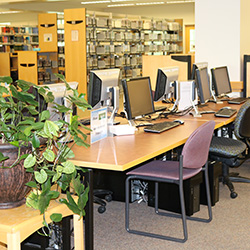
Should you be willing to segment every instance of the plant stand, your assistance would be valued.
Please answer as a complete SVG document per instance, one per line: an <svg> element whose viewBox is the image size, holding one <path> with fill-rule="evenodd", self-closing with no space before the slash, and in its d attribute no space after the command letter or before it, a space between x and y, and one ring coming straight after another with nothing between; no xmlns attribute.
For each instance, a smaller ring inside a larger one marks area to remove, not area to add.
<svg viewBox="0 0 250 250"><path fill-rule="evenodd" d="M12 209L0 210L0 242L7 244L7 250L21 250L21 242L40 228L44 226L42 223L43 219L42 215L40 215L39 211L27 207L28 206L24 205ZM61 213L63 217L73 215L74 238L75 250L84 250L84 238L83 221L81 218L79 221L79 215L74 215L72 211L70 210L63 204L53 201L49 207L46 213L46 219L49 224L51 221L49 217L52 213Z"/></svg>

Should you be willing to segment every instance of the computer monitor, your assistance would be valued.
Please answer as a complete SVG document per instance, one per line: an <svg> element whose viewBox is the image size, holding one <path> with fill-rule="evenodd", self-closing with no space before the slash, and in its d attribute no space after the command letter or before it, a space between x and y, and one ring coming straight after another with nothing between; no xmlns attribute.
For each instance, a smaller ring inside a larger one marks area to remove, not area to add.
<svg viewBox="0 0 250 250"><path fill-rule="evenodd" d="M196 70L202 68L207 67L208 69L208 62L197 62L193 64L193 66L191 76L191 80L195 80L196 78Z"/></svg>
<svg viewBox="0 0 250 250"><path fill-rule="evenodd" d="M111 124L115 123L114 122L114 117L117 112L119 108L119 89L120 69L116 69L94 70L90 71L90 78L88 86L88 102L92 107L93 108L108 107L112 107L114 109L113 110L108 122Z"/></svg>
<svg viewBox="0 0 250 250"><path fill-rule="evenodd" d="M201 104L205 104L212 96L212 94L210 88L210 84L208 72L207 67L205 67L196 70L197 77L197 81L198 93L200 101Z"/></svg>
<svg viewBox="0 0 250 250"><path fill-rule="evenodd" d="M179 69L179 67L166 67L162 68L159 68L158 70L156 84L154 96L154 101L158 101L170 99L172 97L170 96L174 94L174 87L173 83L178 81Z"/></svg>
<svg viewBox="0 0 250 250"><path fill-rule="evenodd" d="M134 125L132 121L143 116L154 113L154 106L151 86L150 77L139 77L141 78L126 79L122 80L122 84L124 92L124 106L127 117L131 125Z"/></svg>
<svg viewBox="0 0 250 250"><path fill-rule="evenodd" d="M65 83L54 83L56 84L51 84L41 85L44 87L48 87L54 96L55 97L54 102L60 105L63 105L69 108L72 108L73 110L73 115L77 114L76 113L76 109L74 107L70 107L70 102L67 98L68 96L73 95L72 90L67 90L66 87ZM55 121L59 120L63 120L69 123L70 121L70 114L68 113L64 113L62 116L57 112L55 107L53 103L49 103L47 107L51 114L51 120ZM69 86L73 89L77 89L78 85L78 82L68 82Z"/></svg>
<svg viewBox="0 0 250 250"><path fill-rule="evenodd" d="M212 68L211 70L212 78L212 83L215 91L215 95L218 96L222 96L232 92L232 90L229 75L227 66L223 66L221 67Z"/></svg>

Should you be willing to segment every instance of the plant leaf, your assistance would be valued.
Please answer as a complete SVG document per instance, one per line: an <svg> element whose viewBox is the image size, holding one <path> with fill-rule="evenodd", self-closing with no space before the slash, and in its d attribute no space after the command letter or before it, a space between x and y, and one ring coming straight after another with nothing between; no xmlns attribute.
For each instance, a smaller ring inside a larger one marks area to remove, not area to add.
<svg viewBox="0 0 250 250"><path fill-rule="evenodd" d="M31 154L27 155L29 156L24 160L24 167L26 168L30 168L34 166L36 162L36 157Z"/></svg>
<svg viewBox="0 0 250 250"><path fill-rule="evenodd" d="M44 126L44 131L46 135L50 138L52 138L52 136L58 136L57 130L58 132L59 128L54 122L47 120L46 119Z"/></svg>
<svg viewBox="0 0 250 250"><path fill-rule="evenodd" d="M34 172L35 176L35 179L38 183L43 184L47 179L47 174L44 169L41 169L40 172L36 171Z"/></svg>
<svg viewBox="0 0 250 250"><path fill-rule="evenodd" d="M25 185L29 187L36 188L37 188L37 183L35 181L31 181L25 184Z"/></svg>
<svg viewBox="0 0 250 250"><path fill-rule="evenodd" d="M34 134L31 141L32 142L32 146L35 148L39 148L40 145L40 141L37 135L35 134Z"/></svg>
<svg viewBox="0 0 250 250"><path fill-rule="evenodd" d="M43 153L44 158L50 162L53 162L55 158L55 155L53 151L48 149L46 149Z"/></svg>
<svg viewBox="0 0 250 250"><path fill-rule="evenodd" d="M68 161L64 162L61 164L64 166L63 171L63 173L70 174L72 174L75 170L75 166L72 162Z"/></svg>
<svg viewBox="0 0 250 250"><path fill-rule="evenodd" d="M55 222L60 222L62 219L62 214L57 213L53 213L50 217L51 220Z"/></svg>

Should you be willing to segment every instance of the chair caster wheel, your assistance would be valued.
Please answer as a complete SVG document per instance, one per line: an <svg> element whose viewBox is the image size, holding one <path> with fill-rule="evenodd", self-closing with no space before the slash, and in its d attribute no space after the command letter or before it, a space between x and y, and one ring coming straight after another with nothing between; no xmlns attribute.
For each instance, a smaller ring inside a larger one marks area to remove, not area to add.
<svg viewBox="0 0 250 250"><path fill-rule="evenodd" d="M111 202L112 200L112 195L110 194L108 195L107 196L106 194L105 199L107 202Z"/></svg>
<svg viewBox="0 0 250 250"><path fill-rule="evenodd" d="M105 212L106 211L106 207L104 206L99 206L98 208L98 212L101 214Z"/></svg>
<svg viewBox="0 0 250 250"><path fill-rule="evenodd" d="M239 195L235 192L231 192L230 196L233 200L234 199Z"/></svg>

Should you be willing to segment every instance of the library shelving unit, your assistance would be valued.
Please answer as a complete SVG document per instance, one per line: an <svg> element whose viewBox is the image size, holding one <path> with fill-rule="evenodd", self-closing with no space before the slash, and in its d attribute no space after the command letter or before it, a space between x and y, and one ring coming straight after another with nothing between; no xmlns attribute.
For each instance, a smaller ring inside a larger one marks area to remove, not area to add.
<svg viewBox="0 0 250 250"><path fill-rule="evenodd" d="M24 51L28 51L33 49L34 48L38 47L38 28L36 27L1 27L0 40L0 52L9 52Z"/></svg>
<svg viewBox="0 0 250 250"><path fill-rule="evenodd" d="M131 16L131 17L123 15L115 16L110 13L106 13L88 12L86 19L87 27L87 65L88 71L94 69L121 68L122 73L122 77L134 77L141 76L142 72L142 55L167 55L173 53L182 53L182 48L183 44L182 39L182 31L183 21L182 19L170 20L157 20Z"/></svg>

